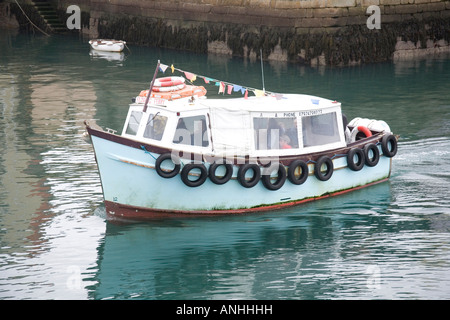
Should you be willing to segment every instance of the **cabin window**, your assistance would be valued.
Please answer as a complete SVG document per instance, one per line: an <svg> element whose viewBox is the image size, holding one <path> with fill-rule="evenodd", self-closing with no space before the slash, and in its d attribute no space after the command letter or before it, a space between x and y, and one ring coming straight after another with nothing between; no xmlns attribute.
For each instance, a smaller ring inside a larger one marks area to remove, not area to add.
<svg viewBox="0 0 450 320"><path fill-rule="evenodd" d="M207 147L209 144L208 134L207 130L206 119L204 115L198 115L200 116L183 117L179 119L174 136L173 143L177 144L181 144Z"/></svg>
<svg viewBox="0 0 450 320"><path fill-rule="evenodd" d="M142 116L142 112L140 111L132 111L129 119L126 131L126 134L135 135L136 135L138 130L139 126Z"/></svg>
<svg viewBox="0 0 450 320"><path fill-rule="evenodd" d="M297 118L260 117L255 117L253 120L255 139L255 150L290 149L299 147L298 140Z"/></svg>
<svg viewBox="0 0 450 320"><path fill-rule="evenodd" d="M147 138L160 141L162 138L165 128L167 121L167 117L159 115L159 112L155 114L150 114L147 123L143 136Z"/></svg>
<svg viewBox="0 0 450 320"><path fill-rule="evenodd" d="M338 142L340 141L340 137L339 133L336 112L310 116L302 117L303 145L305 147L315 146L328 144Z"/></svg>

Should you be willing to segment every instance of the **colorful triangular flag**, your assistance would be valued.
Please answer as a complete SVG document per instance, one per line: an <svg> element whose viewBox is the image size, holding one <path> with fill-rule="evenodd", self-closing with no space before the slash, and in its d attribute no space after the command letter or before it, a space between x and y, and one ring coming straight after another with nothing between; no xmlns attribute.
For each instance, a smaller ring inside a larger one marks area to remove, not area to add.
<svg viewBox="0 0 450 320"><path fill-rule="evenodd" d="M221 94L219 93L224 93L225 87L224 83L222 82L220 82L219 88L219 92L217 93Z"/></svg>
<svg viewBox="0 0 450 320"><path fill-rule="evenodd" d="M164 73L165 73L165 72L168 67L168 65L163 64L159 64L161 65L159 66L161 71Z"/></svg>
<svg viewBox="0 0 450 320"><path fill-rule="evenodd" d="M233 85L233 91L236 92L242 90L242 86L237 85Z"/></svg>
<svg viewBox="0 0 450 320"><path fill-rule="evenodd" d="M213 81L215 80L207 77L204 77L205 84L206 83L210 83L208 82Z"/></svg>
<svg viewBox="0 0 450 320"><path fill-rule="evenodd" d="M264 91L256 89L254 90L254 94L258 97L264 96Z"/></svg>
<svg viewBox="0 0 450 320"><path fill-rule="evenodd" d="M192 82L196 80L196 75L192 73L188 72L184 72L185 75L187 79L191 81Z"/></svg>

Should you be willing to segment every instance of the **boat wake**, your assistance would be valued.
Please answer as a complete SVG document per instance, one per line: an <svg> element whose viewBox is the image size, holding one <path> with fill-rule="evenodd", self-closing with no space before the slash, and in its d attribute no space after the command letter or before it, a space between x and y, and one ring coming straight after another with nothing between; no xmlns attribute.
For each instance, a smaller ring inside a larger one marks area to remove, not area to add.
<svg viewBox="0 0 450 320"><path fill-rule="evenodd" d="M399 150L397 155L393 161L393 169L391 182L393 187L393 195L394 197L391 210L399 213L430 214L450 214L450 201L447 196L450 192L450 173L447 166L450 160L450 137L437 137L405 142L399 141Z"/></svg>

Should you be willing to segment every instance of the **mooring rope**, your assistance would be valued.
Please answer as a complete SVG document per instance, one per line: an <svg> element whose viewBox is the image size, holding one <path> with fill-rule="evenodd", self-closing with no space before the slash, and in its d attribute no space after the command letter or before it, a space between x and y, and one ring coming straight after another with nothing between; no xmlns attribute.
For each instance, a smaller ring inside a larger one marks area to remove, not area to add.
<svg viewBox="0 0 450 320"><path fill-rule="evenodd" d="M45 32L38 27L38 26L34 24L31 20L26 14L25 12L17 1L18 0L15 0L15 2L18 6L22 12L32 25L38 29L40 31L47 36L51 37L50 36L50 35Z"/></svg>

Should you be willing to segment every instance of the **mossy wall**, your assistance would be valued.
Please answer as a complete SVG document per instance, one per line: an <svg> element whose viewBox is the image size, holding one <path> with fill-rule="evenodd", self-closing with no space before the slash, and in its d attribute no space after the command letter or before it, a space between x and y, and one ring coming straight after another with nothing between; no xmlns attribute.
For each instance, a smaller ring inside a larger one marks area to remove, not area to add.
<svg viewBox="0 0 450 320"><path fill-rule="evenodd" d="M258 57L261 48L265 59L287 60L307 64L343 65L391 60L399 41L412 42L416 49L439 46L448 46L450 39L450 1L440 0L261 0L122 0L80 0L83 32L91 37L122 39L128 43L194 51L199 53L218 52L245 57ZM366 12L368 5L376 5L381 11L381 29L369 29L366 24L370 15ZM67 0L58 2L61 12L72 2Z"/></svg>

